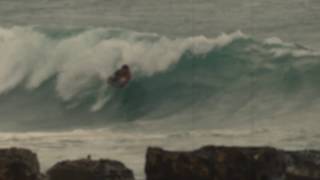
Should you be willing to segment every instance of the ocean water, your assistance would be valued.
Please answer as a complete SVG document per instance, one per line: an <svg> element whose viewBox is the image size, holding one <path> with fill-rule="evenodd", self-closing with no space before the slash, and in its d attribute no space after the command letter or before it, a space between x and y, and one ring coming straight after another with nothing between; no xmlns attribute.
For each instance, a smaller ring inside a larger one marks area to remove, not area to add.
<svg viewBox="0 0 320 180"><path fill-rule="evenodd" d="M44 172L58 160L86 157L89 153L94 158L107 158L120 160L133 169L137 179L144 179L144 163L145 151L148 146L158 146L173 150L191 150L208 144L223 145L256 146L264 145L287 149L320 149L320 112L320 23L320 1L314 0L241 0L237 1L225 0L172 1L140 0L129 1L99 0L32 0L27 2L19 0L0 0L0 147L16 146L29 148L37 152ZM107 78L123 64L129 64L133 73L133 79L125 89L116 89L106 85Z"/></svg>

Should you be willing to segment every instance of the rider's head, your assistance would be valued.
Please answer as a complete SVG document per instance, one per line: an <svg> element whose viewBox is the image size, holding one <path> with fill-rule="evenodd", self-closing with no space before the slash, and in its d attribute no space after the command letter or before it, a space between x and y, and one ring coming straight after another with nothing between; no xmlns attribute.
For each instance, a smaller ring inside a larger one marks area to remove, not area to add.
<svg viewBox="0 0 320 180"><path fill-rule="evenodd" d="M126 64L122 66L122 69L125 70L129 70L129 66Z"/></svg>

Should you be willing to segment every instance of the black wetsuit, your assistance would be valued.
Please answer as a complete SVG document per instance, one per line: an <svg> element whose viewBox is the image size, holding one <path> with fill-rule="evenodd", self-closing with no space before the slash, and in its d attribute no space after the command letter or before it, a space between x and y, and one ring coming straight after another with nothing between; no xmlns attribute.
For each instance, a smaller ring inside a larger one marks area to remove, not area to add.
<svg viewBox="0 0 320 180"><path fill-rule="evenodd" d="M129 82L131 78L131 74L129 68L128 70L124 69L119 69L121 70L117 70L111 78L109 78L109 84L110 84L116 87L123 87Z"/></svg>

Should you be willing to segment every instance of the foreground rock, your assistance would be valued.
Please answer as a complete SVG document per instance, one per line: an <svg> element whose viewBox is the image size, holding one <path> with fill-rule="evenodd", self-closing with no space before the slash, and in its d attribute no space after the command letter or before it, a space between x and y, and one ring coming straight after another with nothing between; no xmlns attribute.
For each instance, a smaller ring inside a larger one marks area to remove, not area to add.
<svg viewBox="0 0 320 180"><path fill-rule="evenodd" d="M38 180L40 177L40 172L39 163L36 154L35 154L30 151L25 149L12 148L10 149L0 149L0 180Z"/></svg>
<svg viewBox="0 0 320 180"><path fill-rule="evenodd" d="M80 160L59 162L50 169L48 170L47 175L50 180L134 180L133 172L127 168L121 163L117 161L107 160L100 160L96 161L88 159L82 159Z"/></svg>
<svg viewBox="0 0 320 180"><path fill-rule="evenodd" d="M320 152L316 151L297 151L295 152L288 152L288 156L287 171L288 177L293 180L320 180Z"/></svg>
<svg viewBox="0 0 320 180"><path fill-rule="evenodd" d="M208 146L192 152L171 152L163 150L159 148L149 148L147 152L146 166L145 168L147 180L320 180L320 152L309 152L305 151L295 152L286 152L267 147L256 148L222 147Z"/></svg>

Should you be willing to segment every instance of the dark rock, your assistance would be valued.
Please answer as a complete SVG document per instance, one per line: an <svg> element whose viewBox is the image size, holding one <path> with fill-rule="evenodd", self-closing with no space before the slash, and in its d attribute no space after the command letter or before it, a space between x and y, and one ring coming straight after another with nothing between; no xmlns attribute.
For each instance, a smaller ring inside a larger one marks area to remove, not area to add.
<svg viewBox="0 0 320 180"><path fill-rule="evenodd" d="M295 152L288 152L287 173L290 178L290 180L294 180L298 179L303 180L320 180L320 152L314 151L297 151Z"/></svg>
<svg viewBox="0 0 320 180"><path fill-rule="evenodd" d="M121 162L109 160L100 160L96 161L89 159L79 159L81 160L59 162L50 169L48 170L47 174L50 180L134 180L133 172L124 166Z"/></svg>
<svg viewBox="0 0 320 180"><path fill-rule="evenodd" d="M172 152L163 150L159 148L149 148L147 152L145 171L146 171L147 180L298 180L320 180L320 168L318 163L320 152L309 153L303 152L287 152L267 147L246 148L236 147L223 147L207 146L195 151L189 152Z"/></svg>
<svg viewBox="0 0 320 180"><path fill-rule="evenodd" d="M0 180L36 180L40 179L40 172L39 163L36 154L35 154L30 151L25 149L12 148L10 149L0 149Z"/></svg>

